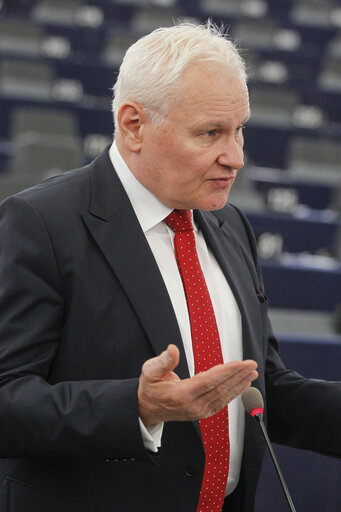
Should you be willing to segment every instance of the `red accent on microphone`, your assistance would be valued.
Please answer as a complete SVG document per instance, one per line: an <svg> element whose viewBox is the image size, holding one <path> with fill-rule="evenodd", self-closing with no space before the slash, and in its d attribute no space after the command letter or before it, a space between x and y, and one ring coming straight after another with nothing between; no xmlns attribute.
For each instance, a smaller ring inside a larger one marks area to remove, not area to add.
<svg viewBox="0 0 341 512"><path fill-rule="evenodd" d="M263 414L264 410L261 408L256 408L252 410L251 409L250 413L252 417L253 417L258 414Z"/></svg>

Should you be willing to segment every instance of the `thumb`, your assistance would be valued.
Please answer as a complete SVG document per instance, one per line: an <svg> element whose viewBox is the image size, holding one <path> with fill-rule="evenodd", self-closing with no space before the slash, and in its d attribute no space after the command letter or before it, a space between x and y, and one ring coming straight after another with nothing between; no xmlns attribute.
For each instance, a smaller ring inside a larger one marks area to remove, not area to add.
<svg viewBox="0 0 341 512"><path fill-rule="evenodd" d="M166 350L156 357L150 359L145 362L142 368L142 372L145 377L149 379L156 380L160 379L169 373L178 365L179 361L179 352L178 348L174 345L169 345Z"/></svg>

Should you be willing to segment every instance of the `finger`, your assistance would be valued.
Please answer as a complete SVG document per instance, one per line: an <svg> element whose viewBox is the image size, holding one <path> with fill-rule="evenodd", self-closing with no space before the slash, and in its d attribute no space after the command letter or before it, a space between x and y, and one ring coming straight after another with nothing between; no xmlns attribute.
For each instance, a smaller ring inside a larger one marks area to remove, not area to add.
<svg viewBox="0 0 341 512"><path fill-rule="evenodd" d="M205 400L208 413L206 417L214 414L222 409L227 405L233 400L243 393L247 388L251 386L252 381L258 378L258 374L255 370L250 376L243 379L238 382L231 387L226 388L226 390L220 389L218 393L213 393L213 391L209 394L205 395ZM207 401L212 398L211 402Z"/></svg>
<svg viewBox="0 0 341 512"><path fill-rule="evenodd" d="M221 383L217 386L202 394L194 399L195 406L192 410L197 416L198 419L200 419L211 416L223 408L243 392L246 388L250 386L252 381L258 377L258 373L256 370L243 368L232 376Z"/></svg>
<svg viewBox="0 0 341 512"><path fill-rule="evenodd" d="M235 398L243 392L246 388L250 386L253 381L258 378L258 372L255 370L251 370L253 371L247 373L243 371L239 372L229 380L226 381L216 388L216 393L217 397L221 396L222 398L227 397L229 401Z"/></svg>
<svg viewBox="0 0 341 512"><path fill-rule="evenodd" d="M246 361L235 361L216 366L204 372L199 373L186 381L188 387L187 390L194 398L201 396L216 390L220 386L225 385L232 387L242 379L246 378L254 372L257 367L257 362L250 360Z"/></svg>
<svg viewBox="0 0 341 512"><path fill-rule="evenodd" d="M142 375L146 378L150 380L159 380L172 371L178 365L180 356L178 348L174 345L169 345L166 350L159 355L146 361L142 368Z"/></svg>
<svg viewBox="0 0 341 512"><path fill-rule="evenodd" d="M241 369L223 381L218 386L207 393L206 396L208 399L209 395L218 397L221 396L223 400L228 399L226 400L230 401L235 398L247 388L250 385L252 381L258 378L258 373L253 366L244 365Z"/></svg>

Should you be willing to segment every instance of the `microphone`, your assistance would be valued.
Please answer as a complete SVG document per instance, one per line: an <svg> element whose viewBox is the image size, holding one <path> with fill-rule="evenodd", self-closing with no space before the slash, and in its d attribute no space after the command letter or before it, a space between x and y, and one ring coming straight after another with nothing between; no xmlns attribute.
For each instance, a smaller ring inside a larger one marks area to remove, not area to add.
<svg viewBox="0 0 341 512"><path fill-rule="evenodd" d="M267 445L282 486L284 492L290 508L291 512L296 512L294 505L280 468L274 452L263 421L264 404L262 396L260 392L257 388L253 387L249 387L241 395L243 404L246 411L253 417L257 420L260 426Z"/></svg>

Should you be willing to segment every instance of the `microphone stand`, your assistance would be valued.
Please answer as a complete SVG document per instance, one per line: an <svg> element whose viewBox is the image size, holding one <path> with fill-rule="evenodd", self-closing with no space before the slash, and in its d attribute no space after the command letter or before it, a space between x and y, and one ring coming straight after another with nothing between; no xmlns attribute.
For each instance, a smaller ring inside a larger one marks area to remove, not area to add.
<svg viewBox="0 0 341 512"><path fill-rule="evenodd" d="M296 512L293 502L286 484L278 463L269 438L263 420L263 414L259 413L254 415L254 417L258 422L260 426L264 437L272 458L275 467L282 486L284 492L291 511L292 512Z"/></svg>

